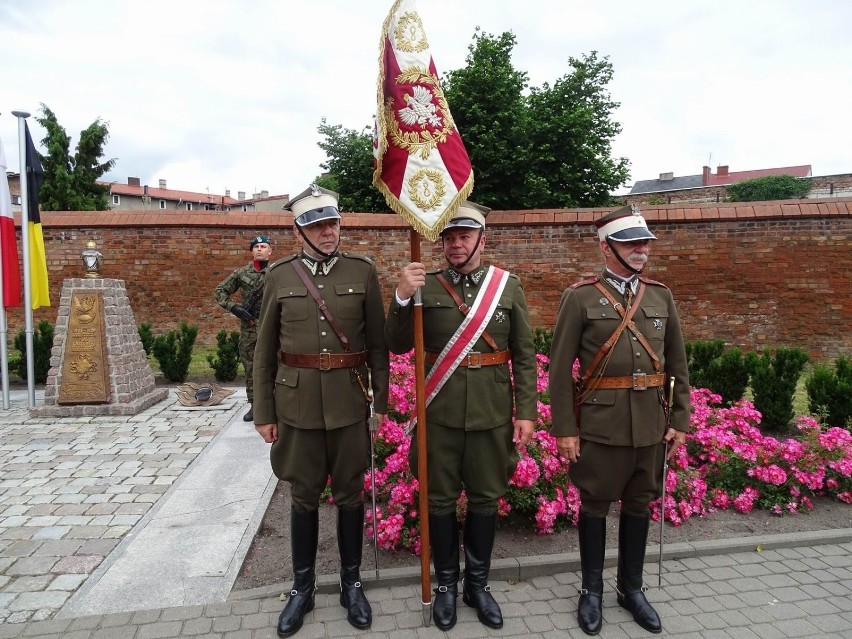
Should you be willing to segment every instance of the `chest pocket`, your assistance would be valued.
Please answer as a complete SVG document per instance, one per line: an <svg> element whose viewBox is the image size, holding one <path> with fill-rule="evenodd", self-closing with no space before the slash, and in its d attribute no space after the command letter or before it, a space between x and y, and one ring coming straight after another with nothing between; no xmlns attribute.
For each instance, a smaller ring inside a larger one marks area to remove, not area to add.
<svg viewBox="0 0 852 639"><path fill-rule="evenodd" d="M287 321L295 321L306 320L308 317L308 294L307 289L303 286L286 286L277 288L277 297L282 316L282 320Z"/></svg>
<svg viewBox="0 0 852 639"><path fill-rule="evenodd" d="M500 344L507 340L511 329L511 318L513 307L513 298L508 295L503 295L499 301L491 317L487 326L487 332Z"/></svg>
<svg viewBox="0 0 852 639"><path fill-rule="evenodd" d="M346 284L334 284L337 301L337 315L342 318L353 319L358 319L364 316L365 287L363 283L358 283Z"/></svg>
<svg viewBox="0 0 852 639"><path fill-rule="evenodd" d="M666 327L668 316L668 309L664 306L643 306L641 309L644 325L641 329L648 340L663 340L665 336Z"/></svg>

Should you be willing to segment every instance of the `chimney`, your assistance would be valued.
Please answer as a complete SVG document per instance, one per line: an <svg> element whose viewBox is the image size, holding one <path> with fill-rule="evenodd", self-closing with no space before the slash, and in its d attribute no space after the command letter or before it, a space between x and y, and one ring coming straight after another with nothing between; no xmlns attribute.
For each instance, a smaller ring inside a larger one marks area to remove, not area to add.
<svg viewBox="0 0 852 639"><path fill-rule="evenodd" d="M230 197L230 189L225 189L225 197Z"/></svg>
<svg viewBox="0 0 852 639"><path fill-rule="evenodd" d="M166 179L159 179L159 188L164 190L167 189L167 183Z"/></svg>
<svg viewBox="0 0 852 639"><path fill-rule="evenodd" d="M265 198L269 196L269 194L268 190L262 190L260 194L261 199L262 198Z"/></svg>
<svg viewBox="0 0 852 639"><path fill-rule="evenodd" d="M710 167L705 165L703 166L702 181L702 186L706 186L710 183L711 171Z"/></svg>
<svg viewBox="0 0 852 639"><path fill-rule="evenodd" d="M717 166L717 177L724 177L728 176L729 172L729 166L727 165L721 165Z"/></svg>
<svg viewBox="0 0 852 639"><path fill-rule="evenodd" d="M141 185L139 177L128 177L127 182L128 186L137 186L137 187Z"/></svg>
<svg viewBox="0 0 852 639"><path fill-rule="evenodd" d="M237 199L241 201L245 199L245 192L243 191L238 191L237 198Z"/></svg>
<svg viewBox="0 0 852 639"><path fill-rule="evenodd" d="M659 181L672 181L673 179L673 172L668 172L666 173L660 173L659 176Z"/></svg>

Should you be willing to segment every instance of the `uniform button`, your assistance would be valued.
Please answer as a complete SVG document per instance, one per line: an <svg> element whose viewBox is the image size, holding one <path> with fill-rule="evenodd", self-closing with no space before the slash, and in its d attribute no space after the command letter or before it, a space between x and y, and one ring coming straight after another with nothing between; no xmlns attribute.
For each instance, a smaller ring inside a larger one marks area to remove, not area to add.
<svg viewBox="0 0 852 639"><path fill-rule="evenodd" d="M637 341L637 337L633 336L635 337L632 337L633 341Z"/></svg>
<svg viewBox="0 0 852 639"><path fill-rule="evenodd" d="M592 403L597 403L595 402L597 401L595 397L593 400L592 398Z"/></svg>
<svg viewBox="0 0 852 639"><path fill-rule="evenodd" d="M320 316L320 321L325 321L325 317L324 316Z"/></svg>
<svg viewBox="0 0 852 639"><path fill-rule="evenodd" d="M468 293L467 296L468 298L472 298L472 294L470 293Z"/></svg>
<svg viewBox="0 0 852 639"><path fill-rule="evenodd" d="M606 313L602 313L601 316L603 317L607 317L607 314Z"/></svg>
<svg viewBox="0 0 852 639"><path fill-rule="evenodd" d="M638 351L636 354L636 357L640 357L641 355L640 351L639 353Z"/></svg>
<svg viewBox="0 0 852 639"><path fill-rule="evenodd" d="M328 352L328 349L327 348L323 348L322 351L324 352Z"/></svg>
<svg viewBox="0 0 852 639"><path fill-rule="evenodd" d="M436 302L437 307L438 306L442 305L441 304L440 301Z"/></svg>
<svg viewBox="0 0 852 639"><path fill-rule="evenodd" d="M323 284L319 284L318 287L320 289L324 288L324 285Z"/></svg>
<svg viewBox="0 0 852 639"><path fill-rule="evenodd" d="M353 289L349 288L348 291L350 293L354 292Z"/></svg>
<svg viewBox="0 0 852 639"><path fill-rule="evenodd" d="M327 333L323 331L322 333L321 331L321 334L324 338L327 334Z"/></svg>

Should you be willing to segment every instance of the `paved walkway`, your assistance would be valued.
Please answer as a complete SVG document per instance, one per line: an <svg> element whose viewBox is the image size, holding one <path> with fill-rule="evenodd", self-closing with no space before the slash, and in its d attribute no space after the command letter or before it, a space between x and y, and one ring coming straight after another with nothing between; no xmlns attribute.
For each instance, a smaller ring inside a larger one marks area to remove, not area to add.
<svg viewBox="0 0 852 639"><path fill-rule="evenodd" d="M179 411L172 398L132 417L29 418L24 392L15 391L12 410L0 413L0 622L0 637L127 638L194 637L273 638L284 585L227 594L274 487L268 471L267 449L243 421L244 394L222 411ZM648 596L662 615L666 637L852 637L852 529L672 545L667 548L662 589L656 588L655 564L646 565ZM459 624L448 634L422 623L418 569L383 570L381 582L370 582L371 573L365 572L365 587L375 610L372 631L359 631L348 625L335 593L335 576L322 576L316 607L297 636L304 639L349 636L392 637L584 637L575 624L578 557L574 554L495 561L492 585L506 617L505 628L494 632L479 624L474 613L459 601ZM602 638L649 637L615 604L613 567L608 567Z"/></svg>

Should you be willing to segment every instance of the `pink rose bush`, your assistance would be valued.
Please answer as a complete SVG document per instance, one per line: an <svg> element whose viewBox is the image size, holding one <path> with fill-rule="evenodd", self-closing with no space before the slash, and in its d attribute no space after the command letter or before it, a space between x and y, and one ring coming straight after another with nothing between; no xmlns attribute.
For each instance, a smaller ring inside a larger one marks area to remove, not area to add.
<svg viewBox="0 0 852 639"><path fill-rule="evenodd" d="M742 514L761 507L779 515L794 514L813 507L812 496L828 496L852 505L852 433L839 427L824 427L811 417L798 417L798 437L781 440L761 434L759 427L761 416L746 399L729 408L723 408L720 397L705 389L693 389L691 422L694 430L667 469L665 504L658 499L651 504L652 518L658 522L662 511L670 524L679 525L693 516L701 517L714 510L734 508ZM405 435L415 411L413 357L408 355L392 356L388 415L376 438L376 463L377 517L367 508L367 537L371 538L376 525L379 547L391 550L405 550L419 554L419 484L407 462L413 436ZM548 357L537 355L538 420L536 434L521 453L506 495L498 504L498 515L517 517L530 522L538 535L552 534L576 524L580 503L579 493L568 477L569 462L557 452L555 439L549 432L551 419L548 392ZM369 472L365 476L365 494L370 495L371 479ZM463 494L458 505L460 516L464 515L466 500Z"/></svg>

